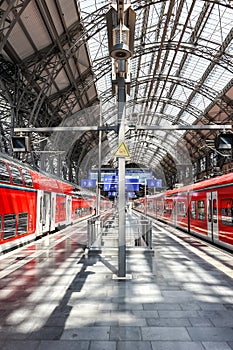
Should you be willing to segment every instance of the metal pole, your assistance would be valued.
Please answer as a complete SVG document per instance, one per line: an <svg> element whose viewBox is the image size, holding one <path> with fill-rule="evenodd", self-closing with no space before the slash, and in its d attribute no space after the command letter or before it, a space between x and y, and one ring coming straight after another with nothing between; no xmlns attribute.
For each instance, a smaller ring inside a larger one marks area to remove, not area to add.
<svg viewBox="0 0 233 350"><path fill-rule="evenodd" d="M96 196L97 194L96 203L96 214L99 215L100 215L100 190L99 185L101 182L101 171L102 155L101 150L102 152L101 146L102 148L102 131L100 128L99 133L99 141L98 158L98 178L97 191ZM100 98L100 115L99 126L101 127L103 123L102 116L102 101Z"/></svg>
<svg viewBox="0 0 233 350"><path fill-rule="evenodd" d="M119 157L118 160L118 207L119 223L118 252L118 277L126 277L126 251L125 228L125 157ZM119 146L125 139L125 118L124 111L126 98L125 89L125 81L124 77L119 76L117 80L118 86L118 124L119 128L118 141Z"/></svg>
<svg viewBox="0 0 233 350"><path fill-rule="evenodd" d="M144 193L145 201L145 205L144 212L146 216L147 214L147 181L145 178L144 187Z"/></svg>

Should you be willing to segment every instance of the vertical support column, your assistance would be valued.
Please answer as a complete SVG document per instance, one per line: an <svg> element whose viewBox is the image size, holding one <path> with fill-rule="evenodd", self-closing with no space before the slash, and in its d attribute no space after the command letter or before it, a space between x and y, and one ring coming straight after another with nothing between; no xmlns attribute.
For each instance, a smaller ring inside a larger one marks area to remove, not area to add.
<svg viewBox="0 0 233 350"><path fill-rule="evenodd" d="M100 198L101 194L100 193L100 189L99 185L101 182L101 172L102 154L102 132L103 131L99 130L99 134L98 157L98 179L96 189L96 215L100 215ZM99 126L101 127L103 123L102 116L102 100L100 100L100 115Z"/></svg>
<svg viewBox="0 0 233 350"><path fill-rule="evenodd" d="M114 60L113 63L112 81L114 85L117 84L118 92L118 133L119 131L118 139L119 147L125 139L125 130L124 111L126 98L125 85L127 81L128 85L130 82L129 58L132 57L134 49L134 37L136 14L130 7L130 1L127 0L127 5L124 9L124 0L118 1L109 10L106 16L107 20L108 38L110 56ZM118 157L118 186L119 220L119 232L118 273L118 277L125 277L126 256L125 252L126 248L125 237L125 158ZM115 86L114 87L114 94L116 91ZM128 86L128 94L129 92L129 85Z"/></svg>
<svg viewBox="0 0 233 350"><path fill-rule="evenodd" d="M145 203L144 212L146 216L147 214L147 181L145 178L144 187L144 191Z"/></svg>
<svg viewBox="0 0 233 350"><path fill-rule="evenodd" d="M92 243L92 230L91 232L92 228L92 219L88 219L87 222L87 244L88 248L90 248Z"/></svg>
<svg viewBox="0 0 233 350"><path fill-rule="evenodd" d="M62 154L58 153L57 160L57 177L58 175L61 179L61 155Z"/></svg>
<svg viewBox="0 0 233 350"><path fill-rule="evenodd" d="M118 160L118 210L119 216L118 251L118 277L126 277L126 250L125 227L125 157L119 157ZM125 86L125 81L124 77L117 77L118 89L118 128L119 126L118 142L119 146L125 139L125 103L126 99Z"/></svg>

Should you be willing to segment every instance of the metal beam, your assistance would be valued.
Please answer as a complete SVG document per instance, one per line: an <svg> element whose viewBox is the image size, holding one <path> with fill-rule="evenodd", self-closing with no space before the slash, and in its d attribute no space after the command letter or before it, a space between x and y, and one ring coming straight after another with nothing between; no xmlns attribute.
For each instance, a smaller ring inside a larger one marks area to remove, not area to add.
<svg viewBox="0 0 233 350"><path fill-rule="evenodd" d="M89 131L93 130L98 131L100 127L96 126L77 126L75 127L41 127L23 128L14 128L14 132L18 133L21 132L54 132L79 131Z"/></svg>
<svg viewBox="0 0 233 350"><path fill-rule="evenodd" d="M233 126L229 124L227 125L211 125L207 124L209 125L172 125L168 126L152 125L138 125L134 126L135 130L168 130L166 131L173 130L185 130L189 131L202 130L232 130Z"/></svg>
<svg viewBox="0 0 233 350"><path fill-rule="evenodd" d="M211 125L171 125L167 126L153 125L126 125L126 131L131 130L159 130L157 131L164 130L166 131L179 130L193 131L198 130L233 130L233 125L229 124L223 125L216 125L218 124ZM21 128L14 128L14 133L33 132L53 132L88 131L109 131L113 130L118 133L119 125L113 125L111 126L85 126L63 127L43 127Z"/></svg>

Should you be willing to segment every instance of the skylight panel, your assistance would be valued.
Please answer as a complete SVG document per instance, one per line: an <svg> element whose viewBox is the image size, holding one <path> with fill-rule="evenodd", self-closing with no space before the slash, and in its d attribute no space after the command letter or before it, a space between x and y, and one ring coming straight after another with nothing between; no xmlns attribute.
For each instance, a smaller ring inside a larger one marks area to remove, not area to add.
<svg viewBox="0 0 233 350"><path fill-rule="evenodd" d="M172 99L178 100L182 102L186 102L186 101L189 97L190 95L193 91L192 87L190 85L190 88L182 86L177 85L174 93L172 97L174 98Z"/></svg>
<svg viewBox="0 0 233 350"><path fill-rule="evenodd" d="M183 69L181 73L181 76L186 77L184 78L193 80L197 81L200 80L200 79L206 70L206 69L210 63L207 59L193 55L190 54L187 59Z"/></svg>
<svg viewBox="0 0 233 350"><path fill-rule="evenodd" d="M164 117L161 119L160 120L158 124L161 126L167 126L171 125L171 120L168 120L168 118L171 119L169 115L167 119Z"/></svg>
<svg viewBox="0 0 233 350"><path fill-rule="evenodd" d="M140 65L140 75L143 77L147 76L151 74L150 63L151 65L152 54L149 53L149 54L141 56ZM138 58L137 63L139 63L139 59ZM138 64L135 66L138 67ZM133 65L130 66L133 68ZM133 61L135 61L134 59Z"/></svg>
<svg viewBox="0 0 233 350"><path fill-rule="evenodd" d="M219 91L223 89L229 81L233 78L233 74L232 74L228 71L224 70L223 68L219 66L215 66L213 70L207 79L206 78L205 84L211 87L217 91Z"/></svg>
<svg viewBox="0 0 233 350"><path fill-rule="evenodd" d="M177 107L173 105L167 104L166 103L166 107L164 109L164 113L170 117L170 116L174 117L177 116L180 111L180 108Z"/></svg>
<svg viewBox="0 0 233 350"><path fill-rule="evenodd" d="M206 109L212 101L211 99L204 96L198 93L196 93L194 98L192 100L190 104L192 105L196 108L198 105L198 109L201 111L202 109L202 111Z"/></svg>
<svg viewBox="0 0 233 350"><path fill-rule="evenodd" d="M80 7L82 12L89 13L93 13L98 9L107 4L105 0L104 1L98 0L94 1L90 0L80 0L82 1L78 1L78 3Z"/></svg>
<svg viewBox="0 0 233 350"><path fill-rule="evenodd" d="M180 118L180 122L184 124L189 124L189 125L193 124L197 121L197 117L196 117L188 112L185 111L184 114L183 112Z"/></svg>
<svg viewBox="0 0 233 350"><path fill-rule="evenodd" d="M164 68L163 69L162 73L165 74L169 73L171 75L176 75L177 69L178 71L180 64L181 59L182 61L183 53L180 52L176 54L176 56L174 50L170 50L167 57L166 58L166 63ZM164 60L164 56L168 54L166 52L164 49L162 60ZM175 60L173 63L174 55L175 55L175 59ZM171 65L171 62L173 62L172 67Z"/></svg>
<svg viewBox="0 0 233 350"><path fill-rule="evenodd" d="M230 18L229 13L226 9L226 8L220 6L217 6L213 7L212 11L209 17L206 22L202 32L202 37L204 37L211 42L221 44L223 40L224 40L231 29L232 27L232 19Z"/></svg>

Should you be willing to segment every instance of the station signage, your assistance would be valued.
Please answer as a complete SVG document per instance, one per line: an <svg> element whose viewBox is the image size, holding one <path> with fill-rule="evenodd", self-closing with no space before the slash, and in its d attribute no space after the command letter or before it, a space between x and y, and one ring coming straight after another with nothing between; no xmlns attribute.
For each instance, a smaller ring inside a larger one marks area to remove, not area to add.
<svg viewBox="0 0 233 350"><path fill-rule="evenodd" d="M115 192L118 191L118 177L114 177L106 176L104 180L104 191L111 191ZM140 180L131 178L129 179L126 178L125 190L129 192L132 192L139 191L139 181Z"/></svg>
<svg viewBox="0 0 233 350"><path fill-rule="evenodd" d="M162 186L162 179L147 179L146 182L146 186L149 187L161 188Z"/></svg>
<svg viewBox="0 0 233 350"><path fill-rule="evenodd" d="M82 179L81 182L81 187L84 188L95 188L96 186L96 180L84 179Z"/></svg>
<svg viewBox="0 0 233 350"><path fill-rule="evenodd" d="M131 177L130 175L126 175L125 180L126 185L125 190L128 192L134 192L139 191L139 184L145 184L149 188L161 188L162 186L162 179L150 179L152 178L146 179L143 183L139 177ZM108 191L117 192L118 190L118 176L114 174L110 174L112 175L105 175L103 179L104 191L110 192ZM98 182L94 179L82 179L81 182L81 187L84 188L95 188L96 186L96 182Z"/></svg>
<svg viewBox="0 0 233 350"><path fill-rule="evenodd" d="M154 175L152 171L150 169L136 168L128 168L126 169L125 170L125 174L126 180L130 178L136 178L139 180L139 184L143 184L144 185L146 180L149 179L153 179ZM101 170L101 178L100 182L103 183L114 181L112 182L118 182L118 169L107 168ZM88 178L90 179L97 180L98 178L98 170L91 169L89 172Z"/></svg>

